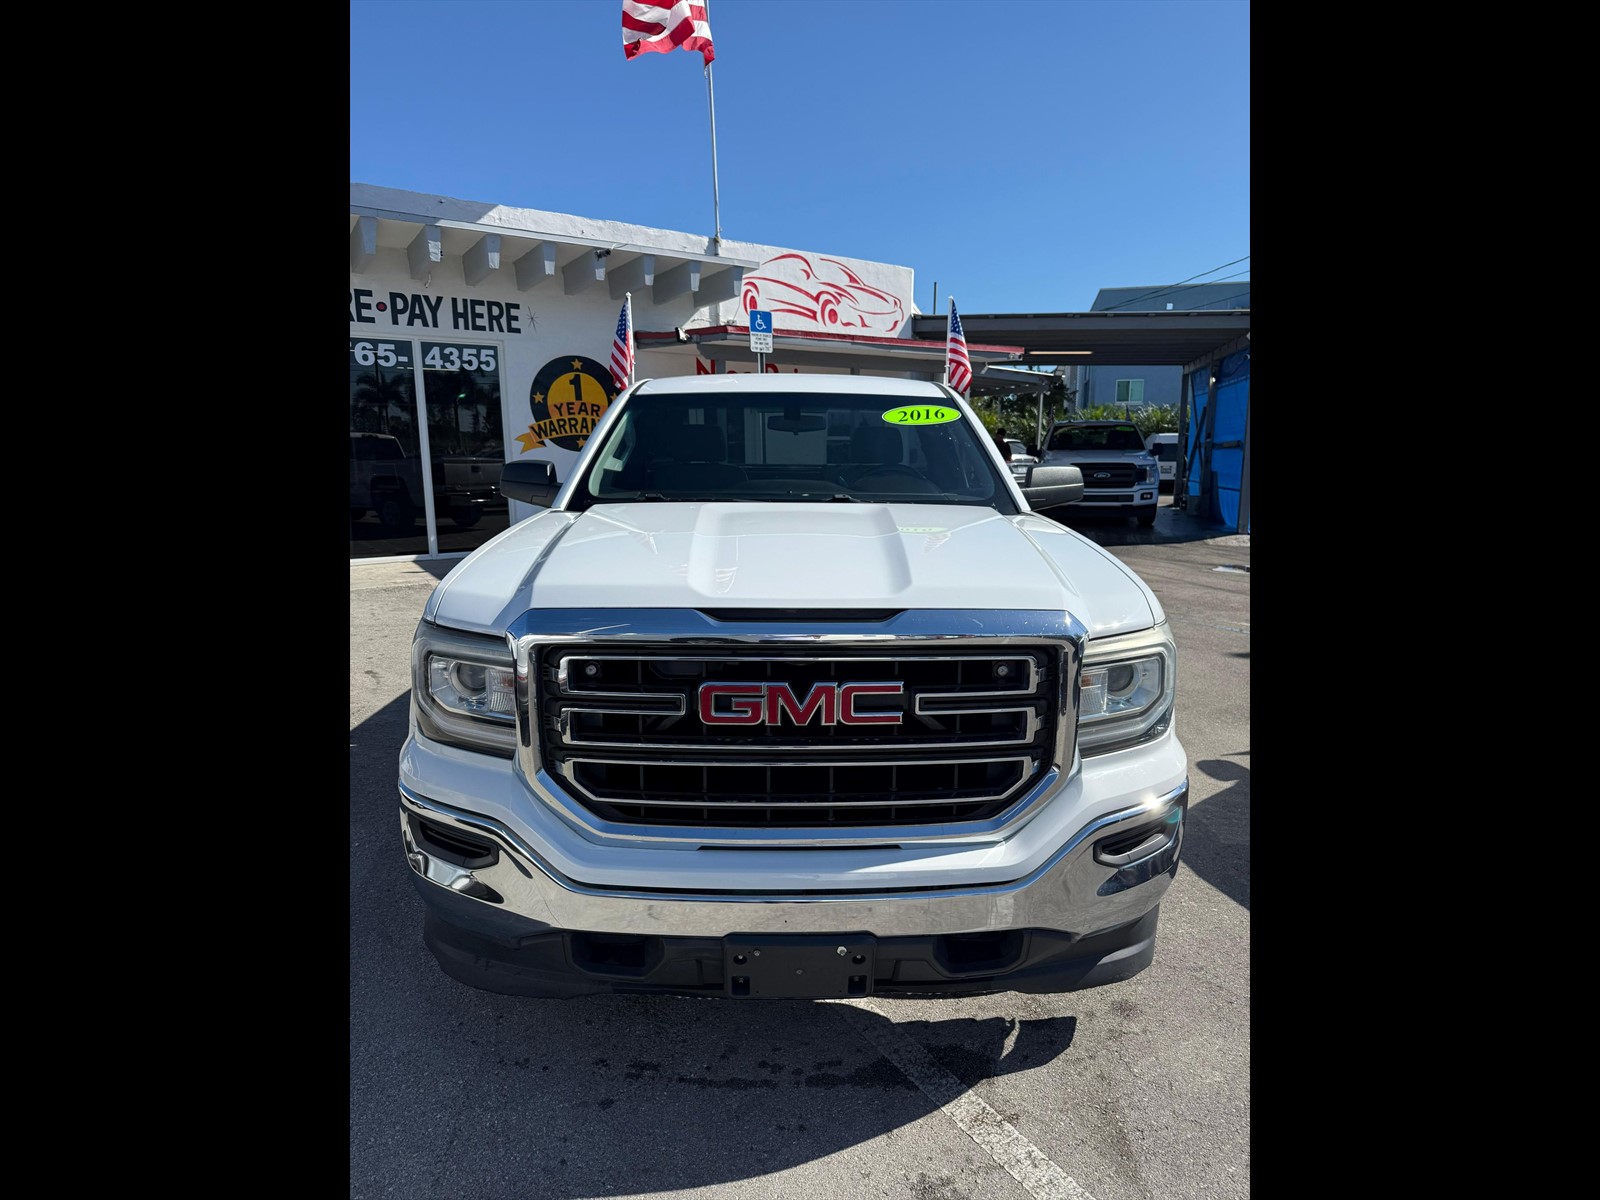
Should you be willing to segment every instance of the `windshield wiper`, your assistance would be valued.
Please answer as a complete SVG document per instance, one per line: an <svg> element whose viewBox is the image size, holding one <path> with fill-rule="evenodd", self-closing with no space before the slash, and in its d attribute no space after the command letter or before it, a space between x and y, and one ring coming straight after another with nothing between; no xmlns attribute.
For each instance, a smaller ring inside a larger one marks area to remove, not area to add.
<svg viewBox="0 0 1600 1200"><path fill-rule="evenodd" d="M786 494L778 494L753 496L748 499L775 502L835 502L866 503L853 495L842 492L831 493L825 497L820 493L800 492L793 492Z"/></svg>
<svg viewBox="0 0 1600 1200"><path fill-rule="evenodd" d="M677 495L668 496L658 492L642 492L624 502L767 502L778 503L798 501L810 501L856 503L870 503L848 493L838 491L825 496L821 493L766 494L709 496Z"/></svg>
<svg viewBox="0 0 1600 1200"><path fill-rule="evenodd" d="M656 492L643 492L634 497L631 502L712 502L729 499L727 497L695 496L683 496L679 495L669 496Z"/></svg>

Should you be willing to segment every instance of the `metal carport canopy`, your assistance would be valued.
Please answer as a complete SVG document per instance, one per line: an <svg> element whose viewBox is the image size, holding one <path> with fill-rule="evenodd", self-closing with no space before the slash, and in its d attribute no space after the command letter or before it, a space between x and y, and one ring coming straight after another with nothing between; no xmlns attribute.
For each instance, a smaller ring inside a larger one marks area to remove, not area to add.
<svg viewBox="0 0 1600 1200"><path fill-rule="evenodd" d="M1221 309L1182 312L1072 312L1048 314L964 314L961 321L967 337L1024 347L1022 361L1026 366L1178 366L1187 374L1250 346L1250 309ZM1250 482L1249 411L1247 402L1237 532L1247 532L1250 526ZM915 316L911 328L917 340L942 341L947 335L946 316ZM1191 466L1185 449L1181 449L1177 494L1183 494ZM1186 448L1189 405L1180 405L1180 446ZM1202 465L1201 486L1203 494L1210 476ZM1204 445L1211 447L1209 430L1204 435ZM1215 412L1214 404L1207 403L1207 412Z"/></svg>
<svg viewBox="0 0 1600 1200"><path fill-rule="evenodd" d="M1183 312L1070 312L1047 314L962 314L961 321L968 340L1024 347L1023 362L1031 366L1154 365L1195 366L1210 360L1218 351L1247 337L1250 330L1250 309ZM912 332L917 339L942 342L947 332L946 316L917 316L912 319Z"/></svg>

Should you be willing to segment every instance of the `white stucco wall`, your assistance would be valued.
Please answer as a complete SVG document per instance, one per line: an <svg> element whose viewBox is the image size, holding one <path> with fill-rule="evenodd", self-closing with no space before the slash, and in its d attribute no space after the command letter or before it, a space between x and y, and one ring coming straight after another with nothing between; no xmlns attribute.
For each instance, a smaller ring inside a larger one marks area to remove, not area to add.
<svg viewBox="0 0 1600 1200"><path fill-rule="evenodd" d="M522 237L575 238L690 255L708 254L709 238L700 235L352 184L352 213L399 221L475 223L479 230L446 229L446 252L422 282L412 278L405 249L380 246L363 272L350 274L350 338L412 342L411 362L418 362L422 340L497 348L507 458L527 456L551 460L564 481L579 451L542 440L525 446L534 420L534 382L569 367L574 356L607 364L621 304L602 281L568 297L559 274L528 291L518 290L510 255L503 254L500 267L476 286L466 285L461 250L450 250L496 228ZM634 330L659 331L745 324L748 308L771 309L777 332L814 332L909 338L914 276L911 268L767 245L723 240L723 257L759 260L763 266L747 269L741 295L715 305L701 304L689 293L657 306L648 287L633 290ZM638 352L636 377L683 375L709 368L710 361L685 348ZM778 354L768 360L784 372L800 368ZM522 505L513 505L513 520L529 514ZM805 368L845 374L846 368ZM866 374L894 375L898 372L866 370Z"/></svg>

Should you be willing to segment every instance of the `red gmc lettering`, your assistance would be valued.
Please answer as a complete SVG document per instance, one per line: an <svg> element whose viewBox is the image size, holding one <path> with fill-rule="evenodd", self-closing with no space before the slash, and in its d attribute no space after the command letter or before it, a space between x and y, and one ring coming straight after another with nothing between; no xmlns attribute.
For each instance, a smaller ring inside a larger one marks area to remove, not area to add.
<svg viewBox="0 0 1600 1200"><path fill-rule="evenodd" d="M734 683L701 685L698 694L699 716L706 725L780 724L785 713L795 725L804 726L818 715L822 725L901 724L903 714L898 711L858 713L855 706L858 697L869 695L898 695L903 693L903 682L881 683L815 684L802 701L787 684Z"/></svg>
<svg viewBox="0 0 1600 1200"><path fill-rule="evenodd" d="M704 724L761 724L763 703L761 697L766 688L760 684L704 684L699 691L699 715ZM717 711L716 699L720 696L728 697L731 711Z"/></svg>
<svg viewBox="0 0 1600 1200"><path fill-rule="evenodd" d="M832 685L818 683L812 689L803 705L799 705L790 689L783 685L773 685L767 692L766 723L775 725L779 723L780 713L786 711L795 725L805 725L820 706L822 725L836 724L838 693Z"/></svg>
<svg viewBox="0 0 1600 1200"><path fill-rule="evenodd" d="M840 689L841 723L854 724L902 723L902 714L898 711L858 714L853 710L857 695L874 694L899 694L903 692L903 684L899 682L868 684L844 684Z"/></svg>

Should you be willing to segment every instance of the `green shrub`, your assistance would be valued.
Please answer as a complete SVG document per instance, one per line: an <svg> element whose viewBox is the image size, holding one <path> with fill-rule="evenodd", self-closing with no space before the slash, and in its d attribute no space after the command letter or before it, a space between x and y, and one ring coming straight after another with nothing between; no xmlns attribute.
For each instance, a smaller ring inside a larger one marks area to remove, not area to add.
<svg viewBox="0 0 1600 1200"><path fill-rule="evenodd" d="M1179 432L1179 413L1177 405L1151 406L1129 408L1119 404L1109 404L1088 407L1074 412L1070 419L1085 420L1126 420L1137 428L1142 439L1156 432Z"/></svg>

